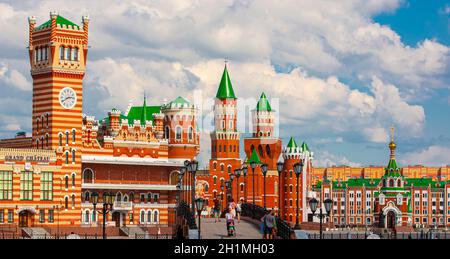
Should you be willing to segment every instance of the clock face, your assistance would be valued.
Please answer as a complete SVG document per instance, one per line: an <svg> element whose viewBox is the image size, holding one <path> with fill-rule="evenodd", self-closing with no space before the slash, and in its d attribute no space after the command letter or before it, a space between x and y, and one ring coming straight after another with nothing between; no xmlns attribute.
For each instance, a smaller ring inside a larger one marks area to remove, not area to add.
<svg viewBox="0 0 450 259"><path fill-rule="evenodd" d="M66 87L61 90L59 94L59 101L62 107L63 107L66 109L71 109L75 106L77 99L76 93L72 88L68 87Z"/></svg>

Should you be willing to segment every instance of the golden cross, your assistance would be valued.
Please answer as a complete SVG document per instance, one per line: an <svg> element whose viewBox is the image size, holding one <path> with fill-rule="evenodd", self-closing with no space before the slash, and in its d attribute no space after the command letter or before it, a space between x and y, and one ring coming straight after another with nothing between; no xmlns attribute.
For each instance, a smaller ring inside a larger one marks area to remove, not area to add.
<svg viewBox="0 0 450 259"><path fill-rule="evenodd" d="M391 141L394 142L394 135L395 129L392 125L390 129L391 133Z"/></svg>

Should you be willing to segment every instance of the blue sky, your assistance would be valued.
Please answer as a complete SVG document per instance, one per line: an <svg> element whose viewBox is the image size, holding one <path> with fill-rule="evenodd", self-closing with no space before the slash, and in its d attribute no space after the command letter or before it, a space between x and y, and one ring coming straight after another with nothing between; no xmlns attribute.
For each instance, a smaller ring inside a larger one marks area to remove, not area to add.
<svg viewBox="0 0 450 259"><path fill-rule="evenodd" d="M82 15L89 14L91 18L88 68L84 83L84 113L102 118L113 106L125 111L130 100L140 105L145 90L151 104L159 105L164 99L172 99L180 95L201 104L204 128L200 159L206 161L209 156L209 136L212 98L216 92L223 68L223 59L228 59L232 82L242 105L252 107L261 93L265 91L279 115L280 136L285 144L292 135L299 142L306 141L314 152L316 166L347 165L385 165L388 157L387 145L390 125L395 126L398 145L398 159L401 165L416 164L439 166L450 163L450 48L449 29L450 5L447 1L389 0L287 0L280 3L268 0L242 0L204 1L186 0L76 1L26 1L0 0L0 55L0 138L9 137L22 130L30 132L31 122L31 80L26 50L27 40L27 16L34 15L39 24L49 19L49 11L54 10L79 25ZM249 119L242 115L239 124L244 125Z"/></svg>

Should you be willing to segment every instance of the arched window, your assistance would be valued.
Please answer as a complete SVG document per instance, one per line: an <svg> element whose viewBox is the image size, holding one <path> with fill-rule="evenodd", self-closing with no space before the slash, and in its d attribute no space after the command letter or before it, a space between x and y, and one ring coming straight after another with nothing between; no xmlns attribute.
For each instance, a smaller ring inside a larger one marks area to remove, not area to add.
<svg viewBox="0 0 450 259"><path fill-rule="evenodd" d="M60 60L64 60L65 59L64 56L65 50L64 46L61 46L60 49Z"/></svg>
<svg viewBox="0 0 450 259"><path fill-rule="evenodd" d="M72 142L74 143L76 140L76 131L74 128L72 131Z"/></svg>
<svg viewBox="0 0 450 259"><path fill-rule="evenodd" d="M223 173L224 169L224 164L221 164L220 167L220 169Z"/></svg>
<svg viewBox="0 0 450 259"><path fill-rule="evenodd" d="M65 176L65 189L68 189L69 183L69 177L67 176Z"/></svg>
<svg viewBox="0 0 450 259"><path fill-rule="evenodd" d="M49 136L47 133L45 137L46 147L48 147L49 143Z"/></svg>
<svg viewBox="0 0 450 259"><path fill-rule="evenodd" d="M78 58L78 48L76 48L78 47L74 48L74 59L73 57L74 61L79 61Z"/></svg>
<svg viewBox="0 0 450 259"><path fill-rule="evenodd" d="M76 151L74 150L72 150L72 163L75 163L76 153Z"/></svg>
<svg viewBox="0 0 450 259"><path fill-rule="evenodd" d="M62 146L62 133L59 133L58 136L58 142L59 146Z"/></svg>
<svg viewBox="0 0 450 259"><path fill-rule="evenodd" d="M49 49L47 45L44 49L44 59L47 60L48 60L48 51Z"/></svg>
<svg viewBox="0 0 450 259"><path fill-rule="evenodd" d="M86 169L85 171L84 169L83 176L83 182L86 183L92 183L93 181L93 171L90 169Z"/></svg>
<svg viewBox="0 0 450 259"><path fill-rule="evenodd" d="M84 221L85 223L89 223L90 219L90 214L89 210L86 210L85 213Z"/></svg>
<svg viewBox="0 0 450 259"><path fill-rule="evenodd" d="M68 207L69 199L66 195L65 200L65 208L67 211Z"/></svg>
<svg viewBox="0 0 450 259"><path fill-rule="evenodd" d="M72 187L75 187L76 181L76 175L74 174L72 174Z"/></svg>
<svg viewBox="0 0 450 259"><path fill-rule="evenodd" d="M382 183L383 187L386 187L386 179L383 179Z"/></svg>
<svg viewBox="0 0 450 259"><path fill-rule="evenodd" d="M389 187L394 187L394 181L395 180L391 179L389 181Z"/></svg>
<svg viewBox="0 0 450 259"><path fill-rule="evenodd" d="M258 150L260 157L264 157L264 153L262 145L259 145L258 148Z"/></svg>
<svg viewBox="0 0 450 259"><path fill-rule="evenodd" d="M269 137L271 136L271 132L269 130L267 133L268 138Z"/></svg>
<svg viewBox="0 0 450 259"><path fill-rule="evenodd" d="M145 223L145 211L142 210L140 213L140 223L143 224Z"/></svg>
<svg viewBox="0 0 450 259"><path fill-rule="evenodd" d="M209 190L209 185L207 183L205 186L205 192L208 192Z"/></svg>
<svg viewBox="0 0 450 259"><path fill-rule="evenodd" d="M40 145L39 140L40 139L36 140L36 148L39 148L39 143Z"/></svg>
<svg viewBox="0 0 450 259"><path fill-rule="evenodd" d="M158 223L159 219L159 217L158 219L159 214L157 210L155 210L154 213L154 218L153 216L154 223Z"/></svg>
<svg viewBox="0 0 450 259"><path fill-rule="evenodd" d="M123 200L123 202L128 202L128 196L126 195L124 195Z"/></svg>
<svg viewBox="0 0 450 259"><path fill-rule="evenodd" d="M271 158L271 150L269 145L266 145L266 152L269 158L270 156Z"/></svg>
<svg viewBox="0 0 450 259"><path fill-rule="evenodd" d="M189 140L193 140L193 128L191 127L189 127L188 134L188 138Z"/></svg>
<svg viewBox="0 0 450 259"><path fill-rule="evenodd" d="M229 174L231 174L231 168L233 168L229 165L227 168L228 175Z"/></svg>
<svg viewBox="0 0 450 259"><path fill-rule="evenodd" d="M401 180L402 179L398 179L397 182L397 187L402 187Z"/></svg>
<svg viewBox="0 0 450 259"><path fill-rule="evenodd" d="M213 184L216 185L217 183L217 178L215 175L213 178Z"/></svg>
<svg viewBox="0 0 450 259"><path fill-rule="evenodd" d="M44 149L44 137L41 137L41 149Z"/></svg>
<svg viewBox="0 0 450 259"><path fill-rule="evenodd" d="M152 223L152 212L153 211L149 210L147 212L147 223Z"/></svg>
<svg viewBox="0 0 450 259"><path fill-rule="evenodd" d="M72 48L68 47L66 49L65 59L68 60L72 60L71 53L71 49Z"/></svg>
<svg viewBox="0 0 450 259"><path fill-rule="evenodd" d="M181 126L177 126L176 129L176 140L181 140L182 138L182 130Z"/></svg>
<svg viewBox="0 0 450 259"><path fill-rule="evenodd" d="M217 162L213 162L213 169L216 170L217 168Z"/></svg>
<svg viewBox="0 0 450 259"><path fill-rule="evenodd" d="M48 113L45 115L46 119L46 125L48 128L49 124L49 114Z"/></svg>
<svg viewBox="0 0 450 259"><path fill-rule="evenodd" d="M40 121L39 117L38 119L37 117L36 126L36 130L39 131Z"/></svg>
<svg viewBox="0 0 450 259"><path fill-rule="evenodd" d="M164 139L169 139L170 137L170 128L171 127L167 126L166 125L164 135Z"/></svg>
<svg viewBox="0 0 450 259"><path fill-rule="evenodd" d="M65 164L69 164L69 152L66 152L65 155Z"/></svg>
<svg viewBox="0 0 450 259"><path fill-rule="evenodd" d="M263 135L262 131L261 131L258 133L259 137L262 137Z"/></svg>
<svg viewBox="0 0 450 259"><path fill-rule="evenodd" d="M38 61L41 61L42 59L42 48L38 48Z"/></svg>
<svg viewBox="0 0 450 259"><path fill-rule="evenodd" d="M69 143L69 132L67 132L65 133L66 137L66 145L70 144Z"/></svg>
<svg viewBox="0 0 450 259"><path fill-rule="evenodd" d="M90 200L90 193L87 191L85 194L84 200L85 202L89 202Z"/></svg>

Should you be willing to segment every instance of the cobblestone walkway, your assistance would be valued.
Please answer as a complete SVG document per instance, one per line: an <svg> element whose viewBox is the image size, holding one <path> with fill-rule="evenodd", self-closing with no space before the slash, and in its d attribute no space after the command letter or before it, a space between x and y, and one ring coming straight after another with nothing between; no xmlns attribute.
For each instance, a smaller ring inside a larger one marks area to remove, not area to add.
<svg viewBox="0 0 450 259"><path fill-rule="evenodd" d="M262 237L256 225L242 220L238 224L236 219L236 227L236 231L237 237L227 237L226 223L224 218L220 222L215 223L213 218L202 218L201 223L201 230L203 239L261 239Z"/></svg>

